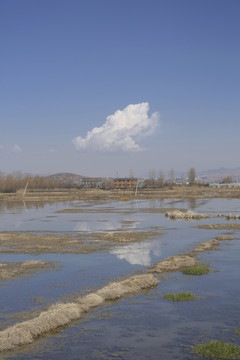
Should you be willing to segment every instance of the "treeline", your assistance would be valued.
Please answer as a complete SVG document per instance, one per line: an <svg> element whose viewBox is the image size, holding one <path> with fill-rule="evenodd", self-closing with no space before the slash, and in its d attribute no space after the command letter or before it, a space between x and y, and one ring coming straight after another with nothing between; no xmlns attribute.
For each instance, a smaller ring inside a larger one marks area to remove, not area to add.
<svg viewBox="0 0 240 360"><path fill-rule="evenodd" d="M0 192L3 193L16 193L19 189L24 189L27 184L28 189L50 189L62 187L60 183L50 178L46 178L39 176L33 176L27 175L23 176L21 175L9 174L5 176L3 176L0 172Z"/></svg>
<svg viewBox="0 0 240 360"><path fill-rule="evenodd" d="M192 185L196 184L196 171L194 167L189 169L186 178L183 173L182 176L176 179L175 170L172 168L169 172L167 177L166 178L164 173L161 169L158 176L156 175L156 171L153 169L149 171L149 178L144 181L144 187L147 188L170 188L174 185Z"/></svg>

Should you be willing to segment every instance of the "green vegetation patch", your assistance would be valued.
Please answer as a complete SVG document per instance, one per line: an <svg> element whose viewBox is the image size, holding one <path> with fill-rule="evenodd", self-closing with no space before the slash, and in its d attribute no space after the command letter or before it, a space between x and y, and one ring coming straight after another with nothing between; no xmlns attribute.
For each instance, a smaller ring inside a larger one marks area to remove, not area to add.
<svg viewBox="0 0 240 360"><path fill-rule="evenodd" d="M240 357L240 348L237 346L231 343L227 343L220 341L211 341L204 344L199 344L195 346L194 345L193 352L202 357L213 359L239 359Z"/></svg>
<svg viewBox="0 0 240 360"><path fill-rule="evenodd" d="M182 269L181 272L186 275L190 275L199 276L206 274L207 274L211 271L207 265L196 265L198 266L187 267Z"/></svg>
<svg viewBox="0 0 240 360"><path fill-rule="evenodd" d="M176 302L185 301L195 300L198 297L190 292L182 292L180 293L169 293L162 296L164 299L169 300Z"/></svg>

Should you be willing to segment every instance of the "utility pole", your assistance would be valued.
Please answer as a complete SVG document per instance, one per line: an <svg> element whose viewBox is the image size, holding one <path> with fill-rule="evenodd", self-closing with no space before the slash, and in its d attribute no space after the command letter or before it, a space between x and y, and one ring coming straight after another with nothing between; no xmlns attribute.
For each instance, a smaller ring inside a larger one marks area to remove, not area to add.
<svg viewBox="0 0 240 360"><path fill-rule="evenodd" d="M28 185L28 181L27 183L24 190L23 195L24 198Z"/></svg>
<svg viewBox="0 0 240 360"><path fill-rule="evenodd" d="M137 196L138 187L139 179L137 179L136 189L135 192L135 196Z"/></svg>

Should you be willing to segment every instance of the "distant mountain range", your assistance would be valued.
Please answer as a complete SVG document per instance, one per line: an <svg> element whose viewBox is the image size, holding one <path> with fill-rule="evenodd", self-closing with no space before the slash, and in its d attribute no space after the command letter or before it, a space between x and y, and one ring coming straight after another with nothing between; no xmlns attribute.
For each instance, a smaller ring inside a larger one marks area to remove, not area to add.
<svg viewBox="0 0 240 360"><path fill-rule="evenodd" d="M236 168L226 168L222 167L217 169L212 169L205 171L197 172L197 178L205 182L216 182L220 181L225 178L229 176L232 177L233 181L236 182L240 181L240 167Z"/></svg>
<svg viewBox="0 0 240 360"><path fill-rule="evenodd" d="M71 183L79 183L80 179L83 179L88 177L76 174L64 172L62 173L56 173L51 175L45 176L45 178L50 179L52 179L56 181Z"/></svg>

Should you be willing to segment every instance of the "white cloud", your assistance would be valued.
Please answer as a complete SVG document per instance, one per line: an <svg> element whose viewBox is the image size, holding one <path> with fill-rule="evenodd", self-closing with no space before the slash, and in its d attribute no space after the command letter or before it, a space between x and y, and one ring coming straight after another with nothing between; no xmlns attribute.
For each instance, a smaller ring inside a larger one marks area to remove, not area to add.
<svg viewBox="0 0 240 360"><path fill-rule="evenodd" d="M131 104L122 110L117 110L114 114L107 117L106 122L101 127L97 127L88 132L85 138L79 136L73 139L72 141L78 151L79 150L88 149L106 152L121 151L138 151L142 149L137 142L144 137L152 135L158 124L159 113L155 112L149 118L148 113L149 109L149 105L146 101L145 103Z"/></svg>
<svg viewBox="0 0 240 360"><path fill-rule="evenodd" d="M53 148L52 148L48 150L50 151L48 152L52 153L56 153L57 151Z"/></svg>
<svg viewBox="0 0 240 360"><path fill-rule="evenodd" d="M20 146L16 144L15 144L12 149L12 152L18 153L22 152L22 150Z"/></svg>

